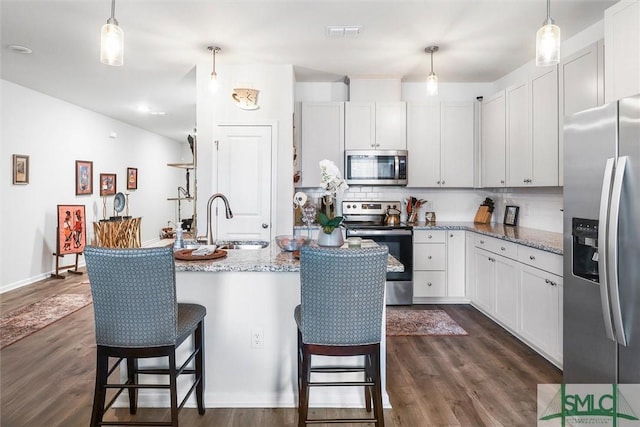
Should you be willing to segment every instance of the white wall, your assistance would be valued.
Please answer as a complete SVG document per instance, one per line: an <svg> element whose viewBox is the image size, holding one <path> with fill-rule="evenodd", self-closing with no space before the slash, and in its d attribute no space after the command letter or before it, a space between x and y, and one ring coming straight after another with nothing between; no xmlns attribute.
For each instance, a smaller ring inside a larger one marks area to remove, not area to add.
<svg viewBox="0 0 640 427"><path fill-rule="evenodd" d="M165 198L174 195L177 187L184 178L181 171L166 167L166 163L180 161L182 154L182 144L43 94L0 79L2 94L2 179L0 183L2 194L2 238L0 244L2 275L0 292L21 286L48 276L55 266L52 254L56 249L56 205L61 204L82 204L86 206L88 241L93 238L92 222L102 218L102 199L98 193L99 173L117 173L117 191L126 192L126 167L138 167L138 189L130 191L130 215L142 217L141 236L143 242L157 239L160 228L174 218L175 206ZM94 195L90 196L75 196L75 160L93 160ZM12 154L30 155L29 185L11 185ZM107 199L107 216L113 215L113 196ZM74 256L65 256L62 264L69 264ZM118 137L113 139L108 136L115 131Z"/></svg>
<svg viewBox="0 0 640 427"><path fill-rule="evenodd" d="M277 185L272 189L274 196L274 218L272 218L272 236L292 233L293 213L291 208L293 191L293 133L294 89L295 81L292 65L216 65L216 71L218 75L219 87L214 96L208 91L211 69L210 62L198 63L197 74L198 171L198 213L199 229L206 230L206 203L210 195L217 191L216 172L217 155L213 145L216 138L215 129L218 124L276 124L278 132L275 139L277 161L275 171ZM231 96L233 88L248 87L260 90L258 100L259 110L243 110L237 107Z"/></svg>

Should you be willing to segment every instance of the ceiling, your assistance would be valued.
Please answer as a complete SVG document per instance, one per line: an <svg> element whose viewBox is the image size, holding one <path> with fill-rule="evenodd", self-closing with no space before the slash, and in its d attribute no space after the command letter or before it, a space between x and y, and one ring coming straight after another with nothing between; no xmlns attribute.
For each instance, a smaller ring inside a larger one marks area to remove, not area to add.
<svg viewBox="0 0 640 427"><path fill-rule="evenodd" d="M542 0L248 0L219 1L215 0L117 0L115 16L125 34L124 66L111 68L99 62L100 29L110 15L111 2L107 0L34 1L30 0L1 0L1 78L182 142L195 125L195 65L211 59L207 45L219 45L223 51L215 57L217 64L293 64L297 81L341 81L345 76L366 75L400 76L405 81L423 81L431 68L425 46L439 45L441 50L434 55L434 69L441 82L488 82L496 80L534 57L535 33L546 16L546 2ZM551 15L559 26L564 40L603 18L603 11L616 0L553 0L551 4ZM363 28L356 38L328 38L326 26L354 24ZM164 116L144 114L135 110L143 102L153 110L167 112ZM21 54L8 49L9 44L32 48L33 54Z"/></svg>

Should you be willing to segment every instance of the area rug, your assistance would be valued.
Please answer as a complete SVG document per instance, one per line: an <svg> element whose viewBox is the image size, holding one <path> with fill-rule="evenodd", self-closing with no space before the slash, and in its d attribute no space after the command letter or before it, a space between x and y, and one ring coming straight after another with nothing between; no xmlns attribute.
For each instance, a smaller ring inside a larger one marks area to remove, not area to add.
<svg viewBox="0 0 640 427"><path fill-rule="evenodd" d="M49 297L37 302L12 311L0 317L0 349L10 345L23 338L61 319L86 306L92 302L90 295L72 294L60 294Z"/></svg>
<svg viewBox="0 0 640 427"><path fill-rule="evenodd" d="M389 309L385 312L387 317L386 324L387 328L386 332L387 336L399 336L416 335L429 336L468 335L468 333L461 327L443 310L422 310L400 309Z"/></svg>

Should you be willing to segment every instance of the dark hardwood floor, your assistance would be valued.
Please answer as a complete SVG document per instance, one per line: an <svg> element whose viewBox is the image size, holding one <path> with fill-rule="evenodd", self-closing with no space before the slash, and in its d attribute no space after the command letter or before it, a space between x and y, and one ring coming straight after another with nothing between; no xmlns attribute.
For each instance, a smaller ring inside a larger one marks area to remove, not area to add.
<svg viewBox="0 0 640 427"><path fill-rule="evenodd" d="M536 388L538 383L561 383L560 371L472 307L467 305L441 305L437 306L414 306L415 309L442 308L468 332L470 336L426 337L387 337L387 389L393 408L385 411L386 427L465 426L536 426ZM90 305L0 351L0 405L2 427L85 427L89 425L93 393L95 354L93 311ZM243 427L262 426L277 427L297 425L297 412L291 408L266 409L226 408L209 408L204 416L199 416L196 409L186 408L180 414L181 425L191 427ZM66 293L91 293L84 274L60 280L50 279L0 295L2 314L55 294ZM317 416L356 415L359 410L329 409L311 409ZM156 418L167 411L159 409L140 409L137 419ZM112 417L127 417L129 411L118 409Z"/></svg>

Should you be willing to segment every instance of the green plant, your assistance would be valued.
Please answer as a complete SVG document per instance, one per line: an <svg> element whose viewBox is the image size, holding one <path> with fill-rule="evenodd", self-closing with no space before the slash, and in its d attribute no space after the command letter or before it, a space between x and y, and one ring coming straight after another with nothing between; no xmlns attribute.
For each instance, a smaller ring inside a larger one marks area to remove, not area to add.
<svg viewBox="0 0 640 427"><path fill-rule="evenodd" d="M337 216L333 218L329 218L326 214L322 212L318 212L316 216L317 222L322 226L323 232L327 234L331 234L334 230L336 228L340 226L343 220L343 216Z"/></svg>

